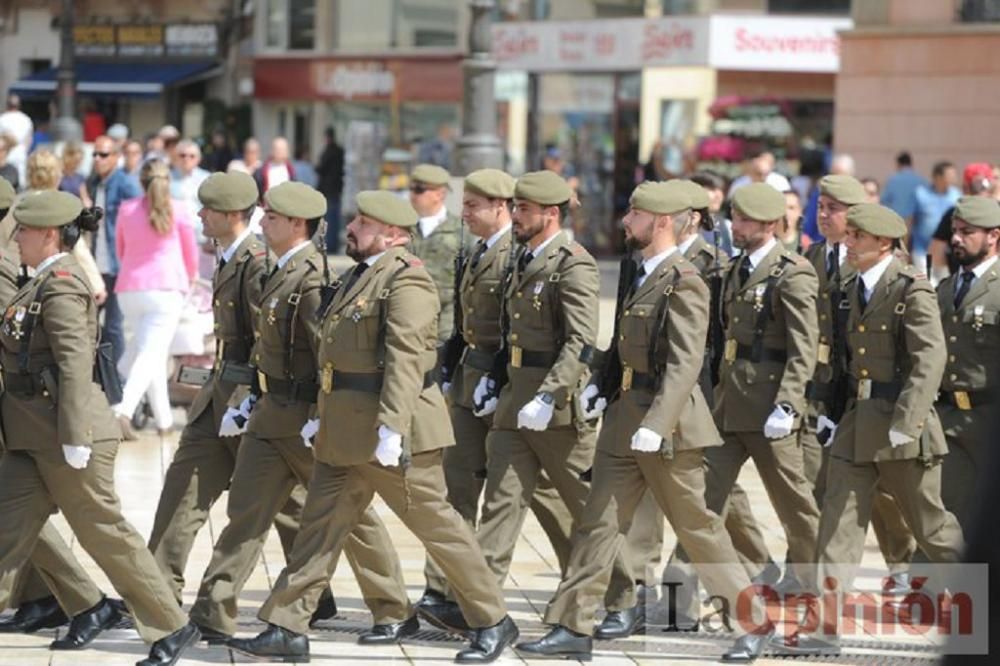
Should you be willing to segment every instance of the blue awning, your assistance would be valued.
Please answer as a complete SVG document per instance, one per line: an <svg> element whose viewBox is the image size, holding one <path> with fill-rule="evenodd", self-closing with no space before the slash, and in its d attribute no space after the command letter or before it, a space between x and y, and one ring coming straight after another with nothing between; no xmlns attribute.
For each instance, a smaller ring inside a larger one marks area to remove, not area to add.
<svg viewBox="0 0 1000 666"><path fill-rule="evenodd" d="M138 97L154 97L163 94L165 88L192 82L212 76L219 67L215 62L202 61L186 63L141 63L77 62L75 68L78 94ZM55 92L57 69L53 67L21 79L11 85L10 92L26 96L48 95Z"/></svg>

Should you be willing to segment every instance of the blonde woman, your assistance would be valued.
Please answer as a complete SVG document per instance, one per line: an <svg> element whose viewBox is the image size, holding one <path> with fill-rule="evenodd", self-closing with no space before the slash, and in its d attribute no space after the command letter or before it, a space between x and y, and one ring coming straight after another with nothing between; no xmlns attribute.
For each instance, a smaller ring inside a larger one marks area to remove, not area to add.
<svg viewBox="0 0 1000 666"><path fill-rule="evenodd" d="M170 174L168 166L160 160L146 161L140 170L139 180L145 195L123 201L117 214L116 248L120 266L115 287L126 328L126 348L119 369L127 378L121 403L113 407L127 438L134 438L129 422L144 394L148 396L157 430L163 436L173 425L168 392L167 366L170 344L179 323L186 295L192 282L197 276L198 249L196 244L194 225L183 203L170 198Z"/></svg>
<svg viewBox="0 0 1000 666"><path fill-rule="evenodd" d="M54 190L58 189L63 179L63 165L55 154L46 149L40 149L30 155L27 164L27 188L34 190ZM86 242L75 243L71 252L81 267L98 305L103 304L107 296L105 284ZM69 192L79 197L81 192ZM84 206L89 205L84 200Z"/></svg>
<svg viewBox="0 0 1000 666"><path fill-rule="evenodd" d="M84 155L82 148L76 143L68 143L63 147L62 158L62 178L59 184L59 190L78 196L83 200L85 206L90 204L85 185L85 178L79 171Z"/></svg>

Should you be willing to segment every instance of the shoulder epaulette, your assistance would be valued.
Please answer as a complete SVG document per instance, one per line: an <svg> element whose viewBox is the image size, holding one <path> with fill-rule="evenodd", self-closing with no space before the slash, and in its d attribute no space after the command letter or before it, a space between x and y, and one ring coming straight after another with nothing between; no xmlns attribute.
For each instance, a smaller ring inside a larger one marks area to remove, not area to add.
<svg viewBox="0 0 1000 666"><path fill-rule="evenodd" d="M795 265L803 265L809 263L807 259L801 255L797 253L788 251L784 251L781 255L782 260Z"/></svg>
<svg viewBox="0 0 1000 666"><path fill-rule="evenodd" d="M582 245L575 241L572 241L560 247L560 249L566 252L572 256L578 256L584 254L586 251Z"/></svg>
<svg viewBox="0 0 1000 666"><path fill-rule="evenodd" d="M420 267L424 266L424 262L418 257L414 255L406 254L402 254L396 258L405 264L410 267Z"/></svg>
<svg viewBox="0 0 1000 666"><path fill-rule="evenodd" d="M698 276L700 277L700 272L688 261L682 259L674 264L674 269L681 278L685 277Z"/></svg>
<svg viewBox="0 0 1000 666"><path fill-rule="evenodd" d="M67 270L53 270L53 276L55 277L64 278L68 278L73 276L72 272Z"/></svg>

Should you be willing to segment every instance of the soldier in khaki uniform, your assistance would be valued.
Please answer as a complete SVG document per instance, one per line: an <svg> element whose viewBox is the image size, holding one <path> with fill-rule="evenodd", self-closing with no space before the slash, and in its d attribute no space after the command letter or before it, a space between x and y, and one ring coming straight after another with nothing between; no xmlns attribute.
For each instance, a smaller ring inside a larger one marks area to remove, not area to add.
<svg viewBox="0 0 1000 666"><path fill-rule="evenodd" d="M256 184L246 173L214 174L198 189L205 234L223 248L213 280L213 313L215 321L216 359L211 376L197 394L188 412L188 422L181 435L178 449L167 471L149 542L150 549L173 586L175 599L181 603L185 567L198 530L205 524L211 507L230 483L235 466L238 446L249 415L249 386L255 374L248 362L255 339L254 327L258 319L261 288L267 262L267 250L248 228L249 217L258 199ZM298 486L274 522L286 556L291 550L305 493L304 488ZM332 617L336 611L332 597L328 597L316 620Z"/></svg>
<svg viewBox="0 0 1000 666"><path fill-rule="evenodd" d="M570 566L546 612L545 621L556 626L541 640L520 644L517 649L534 654L557 655L589 660L592 653L591 634L597 595L607 586L615 553L624 546L624 537L645 489L649 489L714 593L728 598L731 609L750 583L719 517L705 506L704 448L722 444L703 396L696 386L702 365L709 320L709 290L696 268L684 259L676 244L676 236L690 222L691 200L683 184L646 182L634 191L624 223L628 245L641 251L642 263L635 282L629 288L611 353L618 355L619 389L607 397L610 403L597 447L592 488L575 533ZM723 657L724 661L752 661L762 652L774 629L768 622L760 631L742 635ZM759 601L754 609L759 619L764 616ZM588 390L582 396L587 399L596 392Z"/></svg>
<svg viewBox="0 0 1000 666"><path fill-rule="evenodd" d="M347 227L347 253L360 263L347 275L324 315L318 361L320 372L319 414L320 425L315 444L315 462L302 524L290 561L258 615L270 627L255 638L230 640L230 647L253 656L302 661L309 653L308 620L346 539L376 492L420 540L443 571L469 623L475 630L470 646L456 655L458 663L488 663L516 640L517 628L507 614L502 593L485 564L471 530L446 500L441 450L455 443L444 400L436 382L438 297L433 282L420 261L404 249L418 218L411 206L386 191L366 191L356 196L358 215Z"/></svg>
<svg viewBox="0 0 1000 666"><path fill-rule="evenodd" d="M1000 271L997 266L997 254L1000 241L1000 208L991 198L968 196L959 200L953 219L952 248L954 257L963 268L940 284L937 291L948 354L937 407L950 452L943 461L941 486L944 506L956 516L965 531L969 528L977 492L982 483L981 471L986 464L987 455L984 449L1000 398L992 375L1000 363Z"/></svg>
<svg viewBox="0 0 1000 666"><path fill-rule="evenodd" d="M35 271L35 276L20 289L6 306L0 331L0 359L5 389L0 403L6 438L6 452L0 462L0 590L10 590L10 581L27 562L40 531L54 509L61 511L82 545L124 597L134 615L136 627L143 639L153 644L149 658L139 664L174 664L181 653L199 638L198 630L170 600L169 588L138 533L122 516L114 487L114 463L121 434L101 386L93 381L98 330L97 307L78 263L68 254L83 230L96 231L99 214L82 210L79 199L65 192L41 191L27 194L14 209L21 260ZM97 633L119 622L120 612L104 599L99 601L87 623Z"/></svg>
<svg viewBox="0 0 1000 666"><path fill-rule="evenodd" d="M317 392L316 356L319 342L318 312L323 288L323 259L312 239L326 210L326 197L307 185L288 181L265 193L266 214L261 225L269 247L278 258L262 289L257 339L252 360L257 372L256 397L236 458L227 510L229 521L216 542L213 557L205 573L191 617L210 641L226 641L235 631L239 594L257 561L270 526L297 486L307 486L313 469L312 439L300 433L309 421L314 430L319 420L309 420L314 415ZM373 613L376 627L360 636L360 643L385 642L396 637L410 610L405 586L388 532L372 508L367 509L345 547L366 600Z"/></svg>
<svg viewBox="0 0 1000 666"><path fill-rule="evenodd" d="M510 203L514 193L515 180L509 175L496 169L482 169L469 174L464 182L463 219L472 234L480 238L464 265L460 279L460 289L456 304L459 310L459 329L449 341L442 373L457 445L444 451L444 469L449 501L472 528L476 527L486 470L486 439L493 420L491 415L479 417L473 413L473 393L481 378L490 371L500 344L500 311L504 285L514 266ZM562 571L569 558L569 540L573 522L567 508L548 478L542 473L531 503L532 509L552 544ZM443 573L429 558L424 572L428 587L417 607L446 603Z"/></svg>
<svg viewBox="0 0 1000 666"><path fill-rule="evenodd" d="M724 282L722 303L726 342L713 415L725 441L724 446L708 450L705 456L708 469L706 500L710 510L721 512L743 464L752 457L784 530L788 544L790 565L801 569L798 580L808 573L815 554L815 538L819 515L811 486L805 475L797 434L805 408L805 388L815 369L818 334L816 310L817 278L812 266L801 256L785 251L774 237L776 226L785 213L784 196L768 184L757 183L738 189L733 198L733 241L744 253L730 265Z"/></svg>
<svg viewBox="0 0 1000 666"><path fill-rule="evenodd" d="M941 498L941 457L948 452L944 435L933 405L948 357L940 315L932 287L924 276L892 255L895 243L907 233L906 225L896 213L881 205L864 203L848 209L847 259L858 272L845 288L848 304L846 365L849 376L847 408L834 433L817 545L819 580L833 576L842 590L851 590L856 567L860 564L875 488L880 486L893 496L924 554L933 562L958 562L963 548L962 531L955 517L944 508ZM838 617L823 616L824 638L796 632L785 640L792 653L838 654Z"/></svg>
<svg viewBox="0 0 1000 666"><path fill-rule="evenodd" d="M445 202L451 176L444 168L430 164L419 164L413 170L410 177L410 201L419 218L410 243L410 251L423 261L437 288L441 307L441 313L438 325L438 337L440 342L446 341L453 334L454 314L456 259L463 247L467 251L471 239L464 238L462 221L447 210Z"/></svg>

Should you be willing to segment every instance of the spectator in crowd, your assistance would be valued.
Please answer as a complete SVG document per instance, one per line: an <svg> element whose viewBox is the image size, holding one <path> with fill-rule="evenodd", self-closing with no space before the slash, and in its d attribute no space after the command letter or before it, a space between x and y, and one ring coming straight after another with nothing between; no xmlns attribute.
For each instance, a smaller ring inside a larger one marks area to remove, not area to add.
<svg viewBox="0 0 1000 666"><path fill-rule="evenodd" d="M327 252L335 254L340 251L341 199L343 190L344 170L344 149L337 143L334 127L326 127L325 134L326 144L321 155L316 169L318 176L318 189L327 199L327 210L326 219L327 225L325 237Z"/></svg>
<svg viewBox="0 0 1000 666"><path fill-rule="evenodd" d="M196 219L201 206L197 193L200 186L210 174L199 166L202 157L200 148L197 143L189 139L185 139L178 142L174 154L173 167L171 171L171 194L174 199L180 201L187 209L190 219Z"/></svg>
<svg viewBox="0 0 1000 666"><path fill-rule="evenodd" d="M129 140L124 147L124 165L122 168L124 172L138 183L139 181L139 174L143 161L143 149L141 144L135 140Z"/></svg>
<svg viewBox="0 0 1000 666"><path fill-rule="evenodd" d="M801 254L810 246L810 238L801 231L803 209L799 193L794 188L783 193L786 205L786 213L778 229L778 239L787 250Z"/></svg>
<svg viewBox="0 0 1000 666"><path fill-rule="evenodd" d="M94 205L104 209L104 216L93 240L93 254L103 278L108 296L104 306L104 324L102 330L102 339L111 343L115 361L119 362L124 352L124 343L122 314L115 293L115 285L119 268L115 237L118 209L123 201L141 195L141 189L117 167L118 157L112 140L106 136L99 136L94 142L92 173L87 182L87 191Z"/></svg>
<svg viewBox="0 0 1000 666"><path fill-rule="evenodd" d="M805 147L800 152L800 172L793 185L799 185L796 189L800 194L804 203L802 230L813 242L823 240L823 236L819 228L818 222L819 188L818 184L820 180L826 173L826 155L825 151L815 147Z"/></svg>
<svg viewBox="0 0 1000 666"><path fill-rule="evenodd" d="M298 181L315 188L317 184L318 178L317 174L312 164L309 159L309 148L306 144L296 147L295 154L295 158L292 162L291 165Z"/></svg>
<svg viewBox="0 0 1000 666"><path fill-rule="evenodd" d="M85 99L81 102L82 112L82 119L81 123L84 143L93 143L99 136L106 136L107 126L107 122L105 116L95 107L93 100Z"/></svg>
<svg viewBox="0 0 1000 666"><path fill-rule="evenodd" d="M952 162L942 161L935 164L932 171L931 186L919 185L915 193L916 202L913 215L909 223L912 264L924 270L926 266L926 260L933 235L937 229L945 212L954 206L962 193L956 185L958 172Z"/></svg>
<svg viewBox="0 0 1000 666"><path fill-rule="evenodd" d="M427 141L421 142L418 152L417 162L437 165L445 169L450 170L453 139L452 138L453 132L451 126L446 123L441 123L438 128L436 138Z"/></svg>
<svg viewBox="0 0 1000 666"><path fill-rule="evenodd" d="M285 182L298 180L294 166L290 160L289 142L283 137L276 137L272 142L270 155L267 161L263 163L254 175L261 198L271 188Z"/></svg>
<svg viewBox="0 0 1000 666"><path fill-rule="evenodd" d="M782 192L792 189L787 178L774 170L776 161L774 154L764 149L756 149L750 153L744 165L745 173L734 180L729 187L727 198L731 199L735 191L742 187L755 182L763 182Z"/></svg>
<svg viewBox="0 0 1000 666"><path fill-rule="evenodd" d="M173 165L175 160L175 154L181 139L181 134L175 126L167 124L160 128L158 135L163 143L163 153L168 164Z"/></svg>
<svg viewBox="0 0 1000 666"><path fill-rule="evenodd" d="M144 147L143 160L156 159L166 159L165 147L163 138L158 134L153 133L146 136L144 143Z"/></svg>
<svg viewBox="0 0 1000 666"><path fill-rule="evenodd" d="M198 251L193 223L183 203L170 199L170 172L165 162L153 159L142 166L139 179L145 195L124 201L119 210L115 247L121 263L115 289L127 326L126 353L118 369L127 377L121 403L113 406L127 438L134 438L129 422L143 396L148 395L155 425L161 435L168 433L173 424L168 391L167 365L170 345L179 323L187 292L198 273Z"/></svg>
<svg viewBox="0 0 1000 666"><path fill-rule="evenodd" d="M61 189L61 184L64 179L64 169L56 155L47 149L39 149L30 155L27 164L27 188L34 190L52 190ZM106 301L107 292L102 276L86 243L78 242L73 246L72 253L80 265L85 275L96 302L100 305ZM76 190L64 190L82 198L86 195L85 187L81 184ZM68 144L67 149L72 145L79 149L78 144Z"/></svg>
<svg viewBox="0 0 1000 666"><path fill-rule="evenodd" d="M715 221L716 231L702 231L702 235L708 243L714 247L716 243L716 232L718 235L718 246L726 255L733 256L736 251L732 243L731 221L723 214L723 205L725 198L725 182L722 176L712 171L698 171L691 176L691 180L705 189L709 196L709 210Z"/></svg>
<svg viewBox="0 0 1000 666"><path fill-rule="evenodd" d="M904 219L909 219L913 217L916 204L916 191L921 186L927 186L926 180L914 171L911 154L907 151L903 151L898 154L896 158L897 171L887 179L881 198L881 204L892 209Z"/></svg>
<svg viewBox="0 0 1000 666"><path fill-rule="evenodd" d="M839 153L834 156L831 161L829 173L833 175L841 175L854 176L855 170L855 160L851 155L844 153Z"/></svg>
<svg viewBox="0 0 1000 666"><path fill-rule="evenodd" d="M112 139L115 148L119 155L119 159L118 168L124 168L124 149L129 137L129 128L125 125L121 123L114 123L108 129L107 136Z"/></svg>
<svg viewBox="0 0 1000 666"><path fill-rule="evenodd" d="M217 172L226 171L235 156L233 151L229 144L229 140L223 128L219 127L214 130L211 136L209 149L204 162L204 168L211 173Z"/></svg>
<svg viewBox="0 0 1000 666"><path fill-rule="evenodd" d="M878 180L872 177L867 177L860 179L865 191L868 203L880 203L880 186Z"/></svg>
<svg viewBox="0 0 1000 666"><path fill-rule="evenodd" d="M666 168L664 164L664 154L666 149L662 140L657 139L651 149L649 158L643 166L643 177L645 181L664 181L669 179L672 175Z"/></svg>
<svg viewBox="0 0 1000 666"><path fill-rule="evenodd" d="M58 189L75 195L81 198L86 206L92 205L86 189L86 179L80 171L80 167L84 156L81 146L75 142L71 142L64 145L62 157L61 179L58 183Z"/></svg>
<svg viewBox="0 0 1000 666"><path fill-rule="evenodd" d="M21 110L21 101L19 95L12 94L7 98L6 109L0 116L0 134L9 135L14 141L14 145L8 148L7 160L17 171L19 183L26 182L26 167L27 157L32 145L34 130L34 126L30 117Z"/></svg>
<svg viewBox="0 0 1000 666"><path fill-rule="evenodd" d="M0 177L4 178L13 186L15 190L19 190L22 182L18 168L9 162L9 157L10 153L17 145L16 140L9 134L0 134Z"/></svg>
<svg viewBox="0 0 1000 666"><path fill-rule="evenodd" d="M227 167L227 171L241 171L251 175L255 175L261 165L260 157L261 153L260 143L255 138L251 137L244 142L242 158L231 161Z"/></svg>
<svg viewBox="0 0 1000 666"><path fill-rule="evenodd" d="M931 241L932 271L932 276L933 281L939 281L958 270L959 265L951 252L952 218L955 209L953 205L944 213ZM971 196L994 197L998 181L994 172L993 166L987 163L970 163L964 168L962 182L964 194Z"/></svg>

